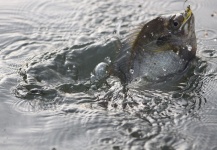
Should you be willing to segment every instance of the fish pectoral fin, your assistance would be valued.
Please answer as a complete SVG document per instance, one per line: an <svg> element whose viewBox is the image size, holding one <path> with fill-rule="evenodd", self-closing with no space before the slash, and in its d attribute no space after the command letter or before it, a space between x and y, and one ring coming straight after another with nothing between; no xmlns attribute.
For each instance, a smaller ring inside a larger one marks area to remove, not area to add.
<svg viewBox="0 0 217 150"><path fill-rule="evenodd" d="M156 53L157 52L162 52L169 51L173 51L173 49L167 44L164 45L159 47L160 46L155 47L155 49L151 50Z"/></svg>
<svg viewBox="0 0 217 150"><path fill-rule="evenodd" d="M171 35L165 35L161 36L157 39L156 44L159 46L165 45L171 38Z"/></svg>

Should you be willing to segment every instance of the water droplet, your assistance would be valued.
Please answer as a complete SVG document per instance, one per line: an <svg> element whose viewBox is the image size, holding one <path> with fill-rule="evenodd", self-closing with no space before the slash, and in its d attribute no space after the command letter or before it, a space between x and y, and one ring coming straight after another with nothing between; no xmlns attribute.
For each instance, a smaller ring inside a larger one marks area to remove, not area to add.
<svg viewBox="0 0 217 150"><path fill-rule="evenodd" d="M91 73L90 80L91 82L95 82L96 80L96 79L95 75Z"/></svg>
<svg viewBox="0 0 217 150"><path fill-rule="evenodd" d="M151 33L152 37L154 35L152 31Z"/></svg>
<svg viewBox="0 0 217 150"><path fill-rule="evenodd" d="M217 39L214 39L214 40L216 43Z"/></svg>
<svg viewBox="0 0 217 150"><path fill-rule="evenodd" d="M162 71L167 71L166 68L161 68L164 70Z"/></svg>
<svg viewBox="0 0 217 150"><path fill-rule="evenodd" d="M70 73L72 71L68 66L67 71L67 73Z"/></svg>
<svg viewBox="0 0 217 150"><path fill-rule="evenodd" d="M188 51L191 51L192 50L192 46L191 45L187 45Z"/></svg>
<svg viewBox="0 0 217 150"><path fill-rule="evenodd" d="M146 38L146 35L142 36L145 38Z"/></svg>
<svg viewBox="0 0 217 150"><path fill-rule="evenodd" d="M105 60L105 61L107 64L111 64L111 60L110 57L106 57Z"/></svg>
<svg viewBox="0 0 217 150"><path fill-rule="evenodd" d="M133 74L134 74L134 70L132 69L130 69L130 73Z"/></svg>

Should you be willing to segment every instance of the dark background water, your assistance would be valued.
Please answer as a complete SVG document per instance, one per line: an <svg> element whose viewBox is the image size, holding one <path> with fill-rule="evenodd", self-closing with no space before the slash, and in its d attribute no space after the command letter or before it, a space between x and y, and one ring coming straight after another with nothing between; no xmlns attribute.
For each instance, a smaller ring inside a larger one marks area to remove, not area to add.
<svg viewBox="0 0 217 150"><path fill-rule="evenodd" d="M16 0L6 1L0 0L0 134L0 149L9 150L14 149L18 150L33 149L48 150L46 149L100 150L104 149L123 150L217 150L217 144L217 57L217 0L189 0L185 5L183 1L171 0L111 0L107 1L87 0L58 0L54 1L48 0ZM196 20L196 30L198 46L197 56L199 60L194 68L179 82L163 89L150 89L142 87L132 88L128 91L128 98L124 99L120 83L116 78L112 77L107 80L111 87L104 85L90 85L90 79L91 73L96 65L109 57L113 61L119 44L113 33L118 29L122 37L140 23L150 18L163 14L173 13L184 9L187 4L191 4Z"/></svg>

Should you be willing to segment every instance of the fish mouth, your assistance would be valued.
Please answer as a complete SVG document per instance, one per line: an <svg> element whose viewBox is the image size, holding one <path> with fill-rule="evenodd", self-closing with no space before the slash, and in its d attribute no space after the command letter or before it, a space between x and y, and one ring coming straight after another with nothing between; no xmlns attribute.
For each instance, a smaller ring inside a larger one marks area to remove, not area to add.
<svg viewBox="0 0 217 150"><path fill-rule="evenodd" d="M180 26L179 30L181 30L183 27L191 17L193 15L192 11L190 7L190 4L185 11L185 13L183 15L184 19L181 26Z"/></svg>

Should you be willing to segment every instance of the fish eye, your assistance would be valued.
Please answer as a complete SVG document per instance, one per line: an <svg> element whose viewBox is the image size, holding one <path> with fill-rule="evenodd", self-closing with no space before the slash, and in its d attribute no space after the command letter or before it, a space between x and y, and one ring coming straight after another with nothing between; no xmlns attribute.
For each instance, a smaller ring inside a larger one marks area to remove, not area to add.
<svg viewBox="0 0 217 150"><path fill-rule="evenodd" d="M178 27L179 26L179 22L178 21L174 21L173 23L174 27Z"/></svg>

